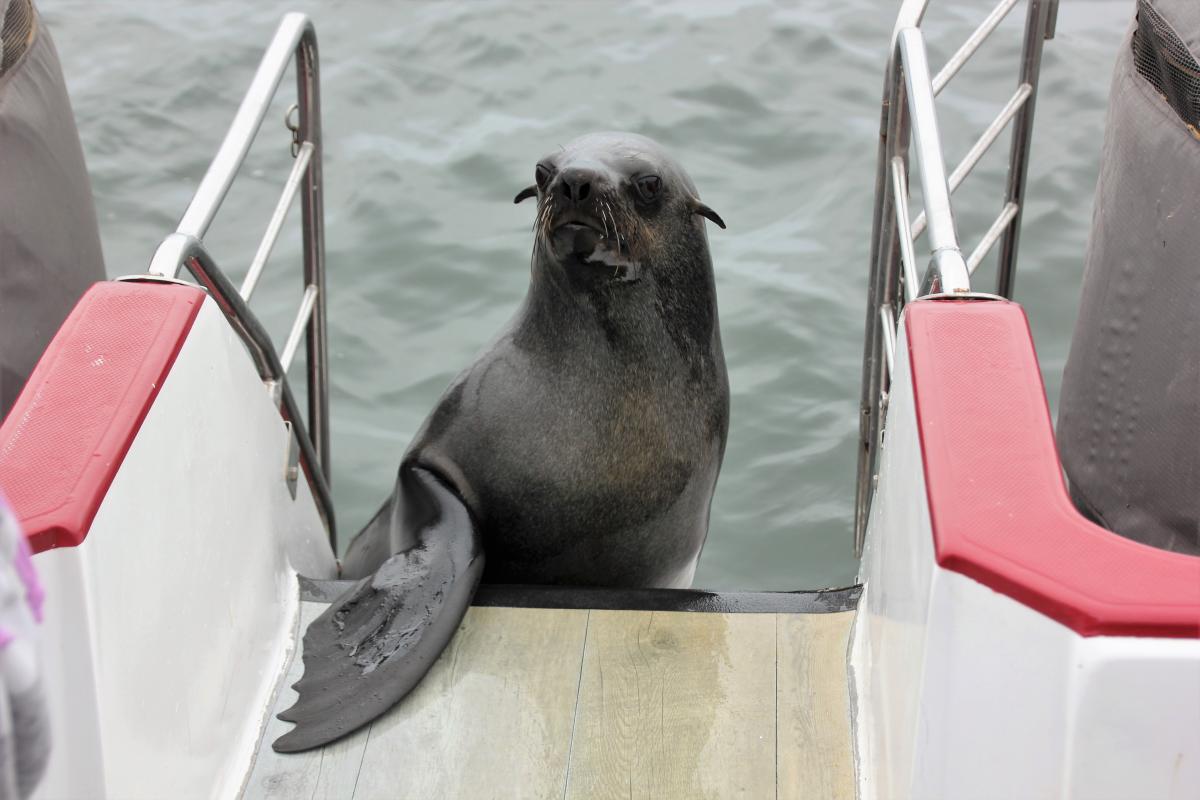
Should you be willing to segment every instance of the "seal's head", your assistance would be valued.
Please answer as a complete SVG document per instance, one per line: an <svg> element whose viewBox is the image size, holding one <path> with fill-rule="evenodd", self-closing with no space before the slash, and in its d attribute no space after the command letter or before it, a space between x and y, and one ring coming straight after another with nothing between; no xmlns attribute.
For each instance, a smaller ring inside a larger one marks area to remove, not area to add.
<svg viewBox="0 0 1200 800"><path fill-rule="evenodd" d="M630 133L593 133L577 139L536 163L535 184L517 194L514 203L536 196L539 205L535 226L535 257L562 265L574 282L586 286L636 281L658 265L677 263L679 234L690 233L704 239L702 216L725 228L724 222L712 209L700 202L695 186L680 165L650 138Z"/></svg>

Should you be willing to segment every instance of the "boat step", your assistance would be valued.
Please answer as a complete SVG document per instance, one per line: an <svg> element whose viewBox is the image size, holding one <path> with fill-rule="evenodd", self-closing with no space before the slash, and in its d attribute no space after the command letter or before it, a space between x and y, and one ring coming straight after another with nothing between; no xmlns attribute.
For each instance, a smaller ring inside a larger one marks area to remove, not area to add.
<svg viewBox="0 0 1200 800"><path fill-rule="evenodd" d="M273 717L296 700L291 686L303 672L299 656L290 663L243 795L247 798L597 798L854 798L854 789L845 662L852 610L823 613L713 613L683 611L508 607L472 606L454 639L416 690L372 725L322 749L288 756L274 753L269 744L292 726ZM326 607L321 601L301 603L301 630Z"/></svg>

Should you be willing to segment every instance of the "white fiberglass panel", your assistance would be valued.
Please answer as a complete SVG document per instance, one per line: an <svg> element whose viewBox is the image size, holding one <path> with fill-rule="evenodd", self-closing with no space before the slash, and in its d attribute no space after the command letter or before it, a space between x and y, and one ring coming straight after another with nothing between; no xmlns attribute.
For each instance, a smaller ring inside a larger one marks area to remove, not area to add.
<svg viewBox="0 0 1200 800"><path fill-rule="evenodd" d="M96 796L97 788L105 785L95 665L95 644L92 634L89 578L77 548L58 548L36 555L34 562L46 594L41 632L42 670L51 725L51 751L45 775L34 795L39 800Z"/></svg>
<svg viewBox="0 0 1200 800"><path fill-rule="evenodd" d="M911 796L926 798L1008 798L1094 800L1169 800L1200 797L1200 640L1139 637L1085 637L1012 599L957 573L937 568L934 575L917 732Z"/></svg>
<svg viewBox="0 0 1200 800"><path fill-rule="evenodd" d="M856 721L860 787L864 797L902 797L910 781L928 611L933 560L931 527L921 458L907 347L902 322L885 425L885 438L879 459L878 488L872 506L859 576L866 589L860 601L852 642L852 668L858 702Z"/></svg>
<svg viewBox="0 0 1200 800"><path fill-rule="evenodd" d="M1078 635L1064 626L971 579L943 569L934 569L915 741L912 781L909 797L1036 800L1062 797L1061 774L1068 728L1069 682L1073 674L1084 667L1073 648Z"/></svg>
<svg viewBox="0 0 1200 800"><path fill-rule="evenodd" d="M1120 800L1137 797L1177 800L1200 798L1200 641L1193 639L1149 639L1126 637L1097 637L1081 640L1076 644L1077 661L1085 667L1073 675L1072 700L1078 710L1072 721L1064 781L1066 797L1100 800Z"/></svg>
<svg viewBox="0 0 1200 800"><path fill-rule="evenodd" d="M289 433L238 339L211 300L206 300L172 369L131 446L82 545L73 549L87 575L86 608L69 609L82 637L90 617L100 733L103 741L104 796L116 798L227 797L237 795L250 763L274 685L291 647L297 606L294 560L315 577L333 577L335 562L305 479L299 479L294 500L284 479ZM60 596L51 582L47 606ZM87 796L101 796L93 785Z"/></svg>
<svg viewBox="0 0 1200 800"><path fill-rule="evenodd" d="M874 499L860 574L864 587L852 640L851 658L859 789L863 800L913 797L932 800L1007 798L1092 800L1200 798L1200 640L1139 637L1084 636L1015 600L936 563L906 337L901 331L881 453L878 491Z"/></svg>

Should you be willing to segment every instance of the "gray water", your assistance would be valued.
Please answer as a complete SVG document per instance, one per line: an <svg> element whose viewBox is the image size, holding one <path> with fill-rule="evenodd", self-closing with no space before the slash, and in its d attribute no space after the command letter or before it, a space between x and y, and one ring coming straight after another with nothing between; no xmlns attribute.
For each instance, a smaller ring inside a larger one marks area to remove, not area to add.
<svg viewBox="0 0 1200 800"><path fill-rule="evenodd" d="M366 521L389 490L403 449L446 384L513 312L526 287L533 207L510 202L531 180L535 160L558 144L598 128L648 133L674 152L730 229L709 229L733 397L729 443L696 586L711 588L814 588L849 583L857 570L850 546L866 275L882 75L896 3L879 0L820 2L427 3L43 0L39 4L58 43L92 175L109 274L142 272L158 241L173 228L217 146L281 13L299 9L314 17L320 41L324 115L334 492L343 540ZM1112 64L1133 0L1063 0L1055 39L1046 46L1015 295L1029 313L1051 403L1055 403L1074 318ZM290 97L273 109L245 180L234 189L207 240L224 269L240 280L288 168L287 135L280 122ZM1023 11L1016 11L938 101L949 161L956 162L1014 88ZM281 344L300 296L298 236L282 241L252 304ZM998 210L1008 150L1004 138L955 197L961 239L970 248ZM993 3L933 1L925 26L935 67L948 57ZM975 285L987 289L995 278L985 267Z"/></svg>

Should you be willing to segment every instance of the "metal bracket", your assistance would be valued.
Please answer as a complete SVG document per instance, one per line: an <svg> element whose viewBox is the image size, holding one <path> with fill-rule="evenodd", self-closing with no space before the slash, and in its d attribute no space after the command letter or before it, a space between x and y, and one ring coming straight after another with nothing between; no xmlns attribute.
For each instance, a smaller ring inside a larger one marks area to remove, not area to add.
<svg viewBox="0 0 1200 800"><path fill-rule="evenodd" d="M295 501L300 468L299 463L299 457L300 453L299 446L291 421L284 422L287 433L287 444L284 474L284 479L292 499Z"/></svg>
<svg viewBox="0 0 1200 800"><path fill-rule="evenodd" d="M263 381L265 387L272 402L277 409L281 409L283 404L283 380L268 379ZM290 425L290 421L284 421Z"/></svg>
<svg viewBox="0 0 1200 800"><path fill-rule="evenodd" d="M974 291L970 292L937 292L920 295L914 302L930 300L952 300L975 301L999 301L1010 302L1009 299L1002 296L990 293Z"/></svg>
<svg viewBox="0 0 1200 800"><path fill-rule="evenodd" d="M196 283L176 278L169 278L164 276L151 273L146 273L142 274L134 274L121 276L111 279L113 282L139 282L166 283L179 285L199 289L207 293L207 289Z"/></svg>
<svg viewBox="0 0 1200 800"><path fill-rule="evenodd" d="M284 125L291 133L291 144L290 151L293 158L298 156L302 142L300 132L299 121L299 107L297 103L293 103L287 110L284 117Z"/></svg>

